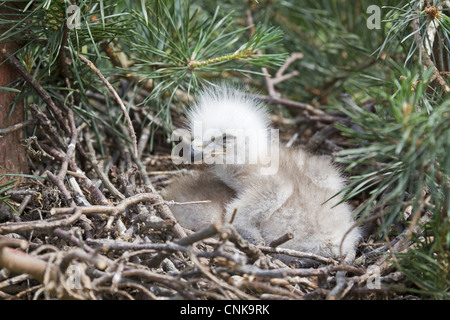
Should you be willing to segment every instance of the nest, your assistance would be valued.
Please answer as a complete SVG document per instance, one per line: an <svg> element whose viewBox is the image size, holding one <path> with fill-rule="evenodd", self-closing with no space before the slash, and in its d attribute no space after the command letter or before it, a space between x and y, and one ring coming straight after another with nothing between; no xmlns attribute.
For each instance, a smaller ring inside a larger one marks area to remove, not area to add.
<svg viewBox="0 0 450 320"><path fill-rule="evenodd" d="M81 121L77 122L71 109L63 106L69 116L51 121L51 114L31 104L30 111L38 126L37 135L24 140L34 178L21 178L14 189L5 192L9 206L0 206L0 299L207 299L211 300L234 299L371 299L397 296L396 285L400 285L404 277L393 266L384 253L388 248L393 252L405 249L404 232L388 243L376 243L370 231L366 236L352 265L341 260L318 256L310 253L284 249L278 247L292 236L288 234L268 246L256 246L243 239L229 223L213 224L195 233L182 228L171 213L171 206L184 204L165 201L157 191L171 182L171 178L180 171L189 169L173 165L170 159L170 148L160 130L154 136L154 151L146 151L151 129L142 125L143 120L153 116L142 107L132 106L129 117L135 121L135 128L146 128L137 133L135 148L130 148L106 126L100 124L93 140L93 129ZM295 109L296 118L287 119L275 114L272 119L280 130L282 141L290 145L302 144L312 151L330 155L351 145L334 128L334 122L346 120L340 115L331 115L318 112L311 106L299 105L289 100L265 99L270 103L283 103ZM98 109L106 109L104 97L96 93L87 93ZM281 254L297 259L296 263L287 265L277 259ZM100 139L109 157L99 157ZM363 199L353 202L356 207Z"/></svg>

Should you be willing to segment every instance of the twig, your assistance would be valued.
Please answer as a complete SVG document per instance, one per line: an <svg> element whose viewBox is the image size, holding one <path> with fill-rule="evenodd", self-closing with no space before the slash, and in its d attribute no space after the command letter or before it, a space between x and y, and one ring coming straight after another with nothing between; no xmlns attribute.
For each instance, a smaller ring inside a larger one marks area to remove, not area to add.
<svg viewBox="0 0 450 320"><path fill-rule="evenodd" d="M46 173L49 178L58 188L61 192L63 196L65 201L72 207L76 206L75 205L75 203L69 192L65 186L63 181L61 180L56 176L51 173L52 172L47 171Z"/></svg>
<svg viewBox="0 0 450 320"><path fill-rule="evenodd" d="M370 277L377 276L390 269L392 264L391 262L387 260L392 254L400 251L404 249L407 244L409 239L412 234L418 234L422 228L416 224L426 224L432 217L432 213L427 211L424 216L419 219L420 215L420 210L417 210L414 214L414 220L410 227L405 230L399 235L390 243L379 248L375 251L380 252L390 248L390 254L385 254L373 264L374 268L367 268L366 272L358 277L355 277L351 280L356 283L360 284L367 281Z"/></svg>
<svg viewBox="0 0 450 320"><path fill-rule="evenodd" d="M182 238L186 237L186 233L176 219L170 209L164 201L161 195L159 195L153 186L149 178L145 167L142 162L139 158L133 157L133 161L135 162L138 167L141 176L144 181L145 188L147 192L151 192L155 194L158 199L157 202L162 204L158 206L159 210L159 213L162 218L173 222L174 224L172 230L177 238Z"/></svg>
<svg viewBox="0 0 450 320"><path fill-rule="evenodd" d="M72 249L64 255L59 265L60 270L63 272L67 269L72 260L79 259L77 260L89 262L94 265L97 269L102 270L106 269L107 263L105 259L94 252L90 253L85 252L80 249Z"/></svg>
<svg viewBox="0 0 450 320"><path fill-rule="evenodd" d="M294 71L289 74L285 75L283 75L286 70L294 61L302 59L304 55L301 53L294 52L288 57L282 67L280 67L276 74L275 78L273 80L275 85L276 84L283 81L284 81L283 77L289 76L289 78L298 75L298 72Z"/></svg>
<svg viewBox="0 0 450 320"><path fill-rule="evenodd" d="M28 274L37 280L42 283L44 280L44 275L48 266L46 262L42 260L14 249L2 244L2 241L0 241L0 267L5 268L19 274L24 273ZM51 271L52 277L56 277L57 269L56 271L56 266L52 266Z"/></svg>
<svg viewBox="0 0 450 320"><path fill-rule="evenodd" d="M450 93L450 87L440 73L428 54L422 42L422 38L420 34L420 30L419 15L412 22L412 28L414 32L414 40L416 44L419 49L425 65L429 67L433 68L433 79L436 79L437 83L443 88L446 93Z"/></svg>
<svg viewBox="0 0 450 320"><path fill-rule="evenodd" d="M195 248L191 247L189 248L188 249L188 254L192 262L196 265L198 269L219 286L232 292L242 299L250 300L254 300L255 298L249 295L237 288L230 285L223 280L219 278L214 275L205 267L200 263L196 255L195 254Z"/></svg>
<svg viewBox="0 0 450 320"><path fill-rule="evenodd" d="M303 53L292 53L290 57L288 57L283 65L276 73L274 78L271 77L266 67L261 69L265 75L265 79L269 95L272 98L280 98L280 94L275 90L275 85L296 76L300 73L296 70L287 74L283 74L290 65L295 61L303 58Z"/></svg>
<svg viewBox="0 0 450 320"><path fill-rule="evenodd" d="M85 241L89 244L100 247L105 251L110 250L139 250L162 251L168 251L172 252L179 251L184 252L186 251L186 247L178 244L170 242L162 243L131 243L120 240L108 240L92 239L88 239Z"/></svg>
<svg viewBox="0 0 450 320"><path fill-rule="evenodd" d="M94 253L95 251L94 249L83 243L81 243L80 239L79 239L68 232L60 228L56 228L53 230L53 234L54 234L60 238L67 240L73 243L77 246L81 248L85 251L89 253Z"/></svg>
<svg viewBox="0 0 450 320"><path fill-rule="evenodd" d="M61 73L64 78L67 88L71 91L72 87L70 79L70 74L68 66L71 61L71 60L67 61L68 59L66 55L66 50L63 49L67 44L70 35L71 29L68 28L66 24L63 24L63 36L61 42L60 49L58 54L59 64L61 68ZM68 109L73 111L74 99L73 95L70 95L70 101L71 107Z"/></svg>
<svg viewBox="0 0 450 320"><path fill-rule="evenodd" d="M111 192L111 194L121 200L125 199L125 197L110 181L104 172L99 166L98 162L96 159L95 151L93 146L92 143L90 133L86 130L85 136L85 140L88 147L89 153L88 152L89 158L94 169L100 179L103 183L106 188Z"/></svg>
<svg viewBox="0 0 450 320"><path fill-rule="evenodd" d="M72 250L67 253L57 252L56 255L62 256L59 260L55 257L55 253L52 253L52 257L48 262L42 259L9 247L15 244L3 239L0 242L0 268L6 268L14 273L25 274L29 275L43 284L46 292L54 293L60 298L67 299L76 298L81 299L85 298L67 286L64 274L71 261L76 259L94 264L98 268L103 270L106 266L106 260L94 254L88 254L79 249ZM23 274L20 279L23 280L25 276ZM25 247L22 242L22 248Z"/></svg>
<svg viewBox="0 0 450 320"><path fill-rule="evenodd" d="M298 108L305 110L312 114L317 115L322 115L326 113L324 111L314 108L312 105L295 101L287 99L267 96L253 94L255 95L251 95L257 99L259 99L265 101L270 104L279 104L284 105L289 107Z"/></svg>
<svg viewBox="0 0 450 320"><path fill-rule="evenodd" d="M140 284L133 281L126 280L122 280L118 285L118 287L132 288L137 289L141 291L151 299L153 300L157 300L158 298L156 295L149 290L143 285Z"/></svg>
<svg viewBox="0 0 450 320"><path fill-rule="evenodd" d="M89 206L91 205L84 195L78 183L75 178L75 176L74 178L69 170L68 173L72 176L68 179L69 181L69 183L72 188L74 195L74 199L77 204L78 205L85 206Z"/></svg>
<svg viewBox="0 0 450 320"><path fill-rule="evenodd" d="M334 125L335 124L330 124L315 133L309 140L307 144L306 148L311 151L316 151L319 147L323 145L324 141L330 136L335 133L339 131Z"/></svg>
<svg viewBox="0 0 450 320"><path fill-rule="evenodd" d="M138 157L139 159L142 155L147 145L148 141L150 137L151 131L149 127L144 127L146 128L143 128L139 139L138 146Z"/></svg>
<svg viewBox="0 0 450 320"><path fill-rule="evenodd" d="M137 140L133 125L127 110L122 100L116 91L109 82L103 75L97 67L89 60L79 53L76 54L80 59L82 61L98 76L105 85L116 100L122 110L122 111L127 122L128 128L132 144L133 154L137 159L139 152L138 154Z"/></svg>
<svg viewBox="0 0 450 320"><path fill-rule="evenodd" d="M328 275L334 272L341 271L349 271L360 275L364 272L359 268L347 265L335 265L318 268L304 268L300 269L282 268L277 269L265 270L259 268L253 265L243 265L238 267L235 269L241 273L246 274L253 275L265 278L285 278L289 276L293 277L297 276L302 277L319 276L323 276Z"/></svg>
<svg viewBox="0 0 450 320"><path fill-rule="evenodd" d="M336 281L336 285L327 295L327 300L335 300L342 299L345 295L353 286L353 282L347 280L345 276L346 275L346 271L338 271L335 277Z"/></svg>
<svg viewBox="0 0 450 320"><path fill-rule="evenodd" d="M76 176L80 181L81 185L85 187L88 191L89 190L92 196L96 201L98 203L106 205L110 203L103 194L88 177L86 177L82 170L79 168L75 162L70 160L69 162L69 166L73 172L71 174ZM41 144L42 149L46 152L60 161L64 161L65 155L61 152L44 144Z"/></svg>
<svg viewBox="0 0 450 320"><path fill-rule="evenodd" d="M128 207L136 204L142 202L148 202L153 203L159 199L158 195L153 193L141 193L124 199L120 203L115 206L105 205L95 205L88 207L76 207L78 211L79 211L83 214L102 213L115 215L121 213L125 212ZM51 214L67 214L73 212L74 208L53 208L50 210Z"/></svg>
<svg viewBox="0 0 450 320"><path fill-rule="evenodd" d="M221 223L215 223L197 232L190 235L177 240L175 243L185 247L191 245L196 242L213 236L219 232L221 228ZM159 266L160 263L170 255L165 253L161 253L149 261L147 264L154 267Z"/></svg>
<svg viewBox="0 0 450 320"><path fill-rule="evenodd" d="M249 262L253 263L260 258L264 256L260 249L256 246L243 239L239 233L235 229L231 224L227 223L220 228L220 235L221 239L227 239L236 245L236 247L244 252L249 258Z"/></svg>
<svg viewBox="0 0 450 320"><path fill-rule="evenodd" d="M261 251L265 253L280 254L288 255L294 257L304 259L309 259L317 261L323 263L336 265L338 262L334 259L321 256L312 253L306 252L302 252L290 249L282 248L277 248L262 246L258 246L258 247Z"/></svg>
<svg viewBox="0 0 450 320"><path fill-rule="evenodd" d="M135 226L137 223L141 223L144 225L140 229L140 233L143 233L150 229L159 230L168 228L172 228L174 222L169 220L165 220L156 215L151 215L147 207L141 204L137 204L137 209L139 213L132 222Z"/></svg>
<svg viewBox="0 0 450 320"><path fill-rule="evenodd" d="M130 270L125 270L122 275L124 277L139 277L146 278L151 281L155 282L160 283L178 292L186 298L191 300L195 299L195 296L183 289L184 285L179 281L175 278L147 270L141 269L134 269Z"/></svg>
<svg viewBox="0 0 450 320"><path fill-rule="evenodd" d="M68 216L70 217L54 220L40 220L36 221L16 222L8 222L0 224L0 234L10 233L15 232L31 230L37 231L51 229L70 225L76 221L80 218L82 214L81 210L73 209L75 208L70 208L72 215Z"/></svg>
<svg viewBox="0 0 450 320"><path fill-rule="evenodd" d="M31 277L27 274L23 274L7 279L1 282L0 283L0 290L5 287L6 287L17 284L24 281L29 279Z"/></svg>
<svg viewBox="0 0 450 320"><path fill-rule="evenodd" d="M32 75L28 72L26 68L14 55L14 53L9 51L4 47L0 53L4 59L8 61L25 80L28 83L33 87L38 94L50 108L54 114L58 122L66 133L70 133L70 130L65 121L61 111L56 105L49 94L47 92Z"/></svg>
<svg viewBox="0 0 450 320"><path fill-rule="evenodd" d="M296 70L287 74L283 74L291 64L295 61L303 58L303 54L295 52L290 55L286 60L284 64L280 67L276 73L274 78L272 78L266 67L261 68L265 78L267 89L270 98L280 98L280 94L275 90L275 85L298 75L300 73ZM249 27L250 33L250 39L253 35L255 30L254 24L254 20L252 15L251 10L246 10L247 23ZM257 54L262 54L262 50L258 50Z"/></svg>
<svg viewBox="0 0 450 320"><path fill-rule="evenodd" d="M278 299L296 299L294 300L302 299L302 297L291 292L285 289L277 287L274 287L266 283L258 281L242 281L238 286L239 288L252 289L257 291L258 292L265 292L266 296L268 294L266 292L270 292L271 295L270 298L273 299L278 296Z"/></svg>
<svg viewBox="0 0 450 320"><path fill-rule="evenodd" d="M17 211L18 215L14 215L15 218L14 218L16 222L20 222L21 220L20 216L23 212L31 199L36 193L34 190L23 190L26 191L25 196L22 201ZM40 172L42 171L38 170L34 172L34 175L38 176L42 173ZM31 192L30 194L27 192Z"/></svg>
<svg viewBox="0 0 450 320"><path fill-rule="evenodd" d="M425 204L429 202L429 198L424 200L423 194L419 200L419 206L413 214L412 217L411 222L409 226L405 231L402 238L393 246L393 252L398 252L404 249L406 245L410 240L413 234L419 233L423 229L419 226L421 225L417 226L420 220L422 224L428 222L432 216L429 212L422 220L422 211L425 206Z"/></svg>
<svg viewBox="0 0 450 320"><path fill-rule="evenodd" d="M48 118L39 108L40 107L35 104L30 104L29 107L33 115L44 129L43 132L44 132L46 136L48 136L50 142L55 142L56 146L62 149L66 149L67 145L58 133L56 129Z"/></svg>
<svg viewBox="0 0 450 320"><path fill-rule="evenodd" d="M232 215L229 222L227 223L232 224L233 224L235 218L237 213L237 208L234 208Z"/></svg>
<svg viewBox="0 0 450 320"><path fill-rule="evenodd" d="M71 132L70 142L67 148L67 150L65 156L58 173L57 178L62 181L65 177L69 163L73 155L75 150L78 137L78 134L77 129L75 124L74 115L72 109L68 109L68 120Z"/></svg>
<svg viewBox="0 0 450 320"><path fill-rule="evenodd" d="M290 232L289 232L287 233L286 233L280 237L274 240L270 243L269 242L269 247L273 247L274 248L291 240L294 238L294 234Z"/></svg>
<svg viewBox="0 0 450 320"><path fill-rule="evenodd" d="M23 122L19 123L16 124L6 128L0 128L0 135L3 135L8 134L21 129L28 126L33 125L37 122L36 121L35 119L30 119L32 120L27 120Z"/></svg>
<svg viewBox="0 0 450 320"><path fill-rule="evenodd" d="M183 246L187 246L199 241L203 240L203 239L211 237L218 233L221 229L221 224L219 223L215 223L195 233L183 238L177 240L176 243Z"/></svg>
<svg viewBox="0 0 450 320"><path fill-rule="evenodd" d="M325 114L323 115L311 116L307 116L307 120L309 121L320 122L332 123L344 121L345 119L346 118L330 115Z"/></svg>
<svg viewBox="0 0 450 320"><path fill-rule="evenodd" d="M202 61L198 61L193 59L190 60L187 65L191 71L197 69L195 68L199 68L207 66L211 64L215 64L229 61L234 60L240 60L247 59L252 57L257 53L249 48L247 49L242 51L238 50L232 54L229 54L222 56Z"/></svg>

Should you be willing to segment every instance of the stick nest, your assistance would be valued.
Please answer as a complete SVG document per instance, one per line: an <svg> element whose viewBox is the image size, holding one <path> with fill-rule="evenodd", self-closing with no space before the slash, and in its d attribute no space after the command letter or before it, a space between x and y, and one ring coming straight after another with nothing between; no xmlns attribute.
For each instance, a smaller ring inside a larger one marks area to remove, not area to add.
<svg viewBox="0 0 450 320"><path fill-rule="evenodd" d="M96 132L81 121L76 122L70 109L64 123L65 137L57 136L56 120L50 121L51 114L31 105L30 111L37 123L37 134L24 142L28 151L33 174L46 179L21 178L14 189L5 192L10 208L3 203L0 209L0 298L5 299L202 299L370 299L396 296L395 286L400 284L404 276L394 268L383 252L397 243L375 243L370 232L362 243L354 264L350 265L342 261L277 247L281 243L290 239L292 235L280 235L280 241L271 247L255 246L242 239L231 225L217 223L195 233L181 227L171 213L171 205L184 205L168 202L159 195L158 190L171 182L175 174L189 168L175 167L170 160L170 149L161 132L154 136L155 149L150 153L146 151L150 130L145 128L138 133L138 158L107 126L100 126ZM331 154L349 145L333 128L333 122L343 120L337 115L317 115L300 108L298 122L274 115L273 120L281 130L281 138L290 145L302 144L315 151ZM130 117L136 120L136 128L140 127L139 119L150 116L148 111L135 106L130 110ZM274 257L274 253L299 258L298 264L286 265ZM91 94L92 103L105 109L103 98L97 94ZM100 138L108 156L100 158Z"/></svg>

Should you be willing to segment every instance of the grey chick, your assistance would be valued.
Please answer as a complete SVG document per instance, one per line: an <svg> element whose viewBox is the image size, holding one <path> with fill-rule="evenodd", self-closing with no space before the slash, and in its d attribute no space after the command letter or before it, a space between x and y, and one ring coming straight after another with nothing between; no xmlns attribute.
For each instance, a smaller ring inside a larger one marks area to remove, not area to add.
<svg viewBox="0 0 450 320"><path fill-rule="evenodd" d="M183 226L194 229L214 221L231 221L234 211L233 225L242 236L254 244L268 244L288 232L293 233L294 238L279 247L314 253L328 257L339 257L341 254L351 260L355 254L357 245L361 237L361 228L352 228L354 223L351 207L346 202L340 203L343 197L336 195L344 185L344 181L338 169L326 158L312 155L301 149L286 148L279 144L278 131L272 128L266 111L261 103L239 90L222 85L203 91L188 114L190 132L194 140L192 144L194 155L209 166L209 172L199 174L193 179L182 177L168 188L164 195L167 200L212 200L208 206L200 205L186 209L180 206L174 210L174 214Z"/></svg>
<svg viewBox="0 0 450 320"><path fill-rule="evenodd" d="M230 201L236 196L235 192L209 172L198 170L191 170L178 177L167 187L160 192L165 200L173 200L180 203L172 206L171 211L177 219L181 226L193 231L197 231L204 228L217 221L223 222L225 218L225 204ZM207 200L211 201L208 203L194 203Z"/></svg>

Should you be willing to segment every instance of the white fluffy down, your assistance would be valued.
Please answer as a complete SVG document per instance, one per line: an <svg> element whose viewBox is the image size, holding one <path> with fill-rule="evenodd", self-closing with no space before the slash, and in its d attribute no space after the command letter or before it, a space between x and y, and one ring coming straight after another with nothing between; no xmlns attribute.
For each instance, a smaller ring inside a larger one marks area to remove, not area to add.
<svg viewBox="0 0 450 320"><path fill-rule="evenodd" d="M171 210L182 225L193 230L197 230L214 221L229 221L236 208L237 212L233 224L243 237L256 244L268 244L287 232L292 232L295 238L279 246L329 257L345 256L351 259L354 255L361 236L361 229L353 226L352 209L346 202L338 204L343 198L334 195L341 190L345 183L339 171L328 159L310 154L301 149L286 148L273 145L279 153L277 174L261 175L259 168L260 164L214 164L205 172L196 172L181 177L162 192L166 200L184 201L203 200L211 200L210 204L174 206ZM231 129L270 129L270 122L262 104L242 92L225 86L205 90L200 96L188 115L192 134L195 138L200 123L202 133L210 129L223 133Z"/></svg>

